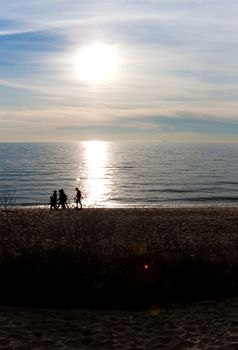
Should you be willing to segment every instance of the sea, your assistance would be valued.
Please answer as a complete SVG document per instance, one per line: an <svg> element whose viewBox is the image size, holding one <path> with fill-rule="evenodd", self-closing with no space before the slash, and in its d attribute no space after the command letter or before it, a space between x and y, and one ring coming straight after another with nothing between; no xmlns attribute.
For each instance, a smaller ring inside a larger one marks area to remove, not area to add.
<svg viewBox="0 0 238 350"><path fill-rule="evenodd" d="M48 207L50 196L54 190L64 189L68 199L68 205L74 207L75 187L80 189L83 194L83 207L126 207L171 207L194 206L234 206L238 204L238 144L174 144L154 143L87 141L83 142L51 143L0 143L0 205L4 205L10 197L15 206L40 207Z"/></svg>

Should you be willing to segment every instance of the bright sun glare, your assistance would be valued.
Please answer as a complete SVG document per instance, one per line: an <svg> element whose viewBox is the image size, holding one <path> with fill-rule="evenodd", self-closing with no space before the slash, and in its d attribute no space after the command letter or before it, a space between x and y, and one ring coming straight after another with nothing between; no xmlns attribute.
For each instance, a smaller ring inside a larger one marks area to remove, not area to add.
<svg viewBox="0 0 238 350"><path fill-rule="evenodd" d="M79 75L80 80L91 82L104 82L113 79L115 75L119 60L119 58L117 54L114 46L112 46L101 44L95 44L93 45L84 47L78 52L77 59L77 68Z"/></svg>
<svg viewBox="0 0 238 350"><path fill-rule="evenodd" d="M96 203L107 199L108 186L105 172L106 170L108 158L108 146L107 142L99 141L86 141L82 143L84 150L84 156L85 156L87 172L85 176L87 180L85 184L86 185L87 201L91 204L95 205Z"/></svg>

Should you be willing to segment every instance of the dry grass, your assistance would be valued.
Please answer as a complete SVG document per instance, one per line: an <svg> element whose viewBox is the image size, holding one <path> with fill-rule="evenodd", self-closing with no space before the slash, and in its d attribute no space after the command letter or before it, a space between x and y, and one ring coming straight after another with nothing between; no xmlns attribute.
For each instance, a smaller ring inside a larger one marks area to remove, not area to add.
<svg viewBox="0 0 238 350"><path fill-rule="evenodd" d="M198 298L227 293L237 293L238 261L238 210L234 208L226 209L191 209L95 209L55 211L41 210L16 210L0 213L0 277L2 288L0 296L3 300L24 299L44 300L48 299L71 300L92 303L93 300L110 300L115 305L128 299L138 301L148 297L156 299L173 298Z"/></svg>

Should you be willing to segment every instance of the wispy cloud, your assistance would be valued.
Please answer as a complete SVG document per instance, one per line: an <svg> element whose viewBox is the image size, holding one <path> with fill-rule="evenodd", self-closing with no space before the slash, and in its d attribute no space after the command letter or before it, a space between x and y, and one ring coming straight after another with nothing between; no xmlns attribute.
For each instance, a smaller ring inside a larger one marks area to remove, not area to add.
<svg viewBox="0 0 238 350"><path fill-rule="evenodd" d="M25 0L13 0L8 2L0 0L1 10L0 19L0 102L2 107L0 113L0 125L10 133L11 128L18 135L24 130L51 130L68 127L67 136L74 127L87 128L90 137L90 127L101 131L104 126L107 137L109 129L117 126L120 130L128 130L127 136L131 133L133 128L138 131L138 137L142 137L142 133L155 138L163 132L168 134L164 127L151 121L150 117L167 118L169 125L174 127L173 132L184 133L194 133L197 126L199 135L216 133L220 138L223 124L223 135L231 135L230 124L238 120L237 108L238 88L238 63L236 58L238 53L237 24L238 4L235 0L166 0L109 1L43 0L39 1ZM103 42L116 46L121 59L116 78L108 84L94 86L78 80L75 58L77 51L85 45L89 45L95 42ZM204 129L198 127L199 123L191 124L190 120L201 120L204 124ZM153 135L149 131L154 128L157 130ZM227 129L223 123L229 123Z"/></svg>

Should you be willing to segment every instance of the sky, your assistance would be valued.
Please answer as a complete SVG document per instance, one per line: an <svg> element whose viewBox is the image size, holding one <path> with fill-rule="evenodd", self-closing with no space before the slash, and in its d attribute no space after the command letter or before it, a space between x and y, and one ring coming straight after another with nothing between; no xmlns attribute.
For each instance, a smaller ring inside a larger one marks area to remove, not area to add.
<svg viewBox="0 0 238 350"><path fill-rule="evenodd" d="M0 141L65 141L100 140L176 142L238 142L238 0L20 0L0 1ZM91 56L86 56L86 65L83 69L90 71L92 76L88 79L82 76L82 63L80 58L84 49L99 47ZM109 76L102 76L100 81L95 76L109 67L113 60L114 64ZM113 53L113 59L108 54L100 56L102 47ZM95 69L87 65L92 59L97 64Z"/></svg>

